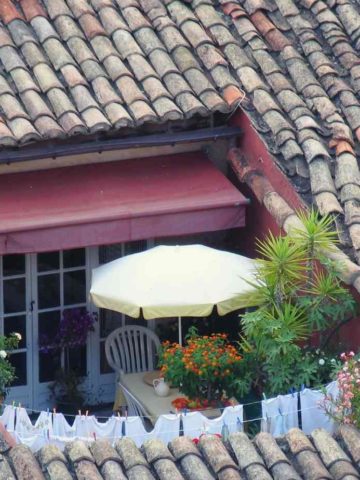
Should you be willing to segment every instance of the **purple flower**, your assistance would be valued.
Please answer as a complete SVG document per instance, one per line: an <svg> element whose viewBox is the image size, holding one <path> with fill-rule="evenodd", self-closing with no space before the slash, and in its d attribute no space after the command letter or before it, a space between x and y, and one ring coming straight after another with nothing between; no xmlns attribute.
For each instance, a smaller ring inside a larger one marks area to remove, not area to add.
<svg viewBox="0 0 360 480"><path fill-rule="evenodd" d="M54 349L59 350L81 346L86 344L89 332L94 331L94 325L97 320L97 315L89 312L85 309L81 308L73 308L64 311L57 330L53 338L49 338L46 334L39 337L39 343L40 351L44 353L48 353Z"/></svg>

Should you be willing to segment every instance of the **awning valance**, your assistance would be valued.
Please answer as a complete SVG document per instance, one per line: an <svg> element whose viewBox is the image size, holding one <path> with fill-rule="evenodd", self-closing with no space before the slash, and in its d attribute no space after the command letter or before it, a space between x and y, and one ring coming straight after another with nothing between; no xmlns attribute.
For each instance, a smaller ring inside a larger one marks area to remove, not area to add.
<svg viewBox="0 0 360 480"><path fill-rule="evenodd" d="M245 226L245 206L248 201L204 155L197 153L181 155L79 166L5 175L0 176L0 254L38 252L115 243L143 239L219 230Z"/></svg>

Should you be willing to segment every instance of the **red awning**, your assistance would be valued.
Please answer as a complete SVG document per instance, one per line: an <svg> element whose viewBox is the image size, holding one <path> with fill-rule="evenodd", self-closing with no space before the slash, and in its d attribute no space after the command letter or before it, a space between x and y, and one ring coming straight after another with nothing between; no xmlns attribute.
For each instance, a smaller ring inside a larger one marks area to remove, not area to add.
<svg viewBox="0 0 360 480"><path fill-rule="evenodd" d="M195 153L173 156L132 160L5 175L0 176L0 254L39 252L113 243L150 238L219 230L245 226L245 205L248 201L203 154Z"/></svg>

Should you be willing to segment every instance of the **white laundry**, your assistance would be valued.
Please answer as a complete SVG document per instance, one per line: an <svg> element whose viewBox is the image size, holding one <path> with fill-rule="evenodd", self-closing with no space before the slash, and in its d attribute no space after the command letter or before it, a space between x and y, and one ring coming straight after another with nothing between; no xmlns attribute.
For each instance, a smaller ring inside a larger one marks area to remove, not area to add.
<svg viewBox="0 0 360 480"><path fill-rule="evenodd" d="M175 438L179 437L180 431L180 415L170 414L166 414L159 417L156 422L154 428L151 432L147 432L146 439L152 439L154 438L162 440L166 445Z"/></svg>
<svg viewBox="0 0 360 480"><path fill-rule="evenodd" d="M52 419L52 415L48 412L41 412L34 425L32 423L25 408L20 407L16 409L16 417L15 432L18 437L20 442L28 446L34 451L36 451L48 443L53 432Z"/></svg>
<svg viewBox="0 0 360 480"><path fill-rule="evenodd" d="M321 406L324 399L324 393L319 390L304 389L300 394L302 422L302 429L305 434L310 434L315 428L322 428L326 430L330 433L334 433L335 427L334 421L329 417ZM338 389L337 382L331 382L326 388L326 393L331 395L335 400L338 395Z"/></svg>
<svg viewBox="0 0 360 480"><path fill-rule="evenodd" d="M7 431L12 432L14 432L15 428L15 413L16 409L14 406L10 405L6 405L4 409L3 413L0 417L0 422L3 424Z"/></svg>
<svg viewBox="0 0 360 480"><path fill-rule="evenodd" d="M136 416L133 416L125 418L123 429L123 436L125 436L133 439L137 446L137 447L141 447L141 446L148 437L148 433L145 428L143 423L141 417Z"/></svg>
<svg viewBox="0 0 360 480"><path fill-rule="evenodd" d="M275 437L283 435L290 429L298 426L298 398L297 394L290 394L288 395L279 395L274 398L264 400L261 402L262 406L262 411L261 430L270 433Z"/></svg>
<svg viewBox="0 0 360 480"><path fill-rule="evenodd" d="M214 419L209 419L200 412L190 412L182 416L184 432L184 435L193 438L198 438L203 434L207 433L214 434L222 434L224 431L224 427L226 427L229 433L237 431L242 431L243 427L243 405L237 405L233 407L226 407L223 412L222 415Z"/></svg>
<svg viewBox="0 0 360 480"><path fill-rule="evenodd" d="M62 413L54 413L53 416L53 435L58 437L73 438L75 437L75 429L74 425L70 426L66 419Z"/></svg>
<svg viewBox="0 0 360 480"><path fill-rule="evenodd" d="M76 416L73 426L75 432L75 436L90 439L102 438L106 438L112 443L118 438L122 437L122 424L124 419L120 417L111 417L105 422L99 422L94 415L88 416L83 415L81 416Z"/></svg>

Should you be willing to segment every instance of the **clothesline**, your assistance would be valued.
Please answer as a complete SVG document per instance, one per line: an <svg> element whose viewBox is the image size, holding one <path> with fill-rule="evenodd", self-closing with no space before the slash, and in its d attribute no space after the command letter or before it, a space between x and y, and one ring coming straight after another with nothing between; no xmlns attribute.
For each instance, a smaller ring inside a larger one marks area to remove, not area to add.
<svg viewBox="0 0 360 480"><path fill-rule="evenodd" d="M95 414L90 414L88 409L82 414L82 410L78 410L78 414L71 414L65 413L64 415L69 418L75 418L79 416L96 416L97 419L102 420L107 420L111 418L116 415L114 412L111 416L99 416ZM192 409L183 409L175 413L181 413L185 414L193 412L205 412L217 410L222 412L228 407L206 407L208 408ZM264 396L264 399L241 404L244 407L258 405L262 404L264 400L271 400L276 397L269 398L269 399ZM43 410L38 410L31 408L26 407L19 403L17 407L25 408L28 413L33 414L39 414L43 412ZM155 420L159 417L149 415L136 415L143 419L148 419ZM301 389L284 395L290 395L294 397L300 393L308 387L305 387ZM319 391L322 388L326 388L327 384L321 384L316 388L307 390ZM2 406L13 406L17 409L16 402L12 402L12 404L3 403ZM125 410L126 413L127 405L121 406L121 410ZM57 412L54 407L52 410L53 413L63 413L61 412ZM175 412L164 412L165 415L173 413ZM120 413L117 412L117 416L121 417ZM50 413L50 408L46 411Z"/></svg>
<svg viewBox="0 0 360 480"><path fill-rule="evenodd" d="M332 433L333 422L319 406L319 401L324 400L324 393L319 390L304 389L300 392L280 395L274 398L255 402L250 402L244 405L234 405L219 409L221 414L215 418L209 418L200 411L184 411L161 415L157 418L151 431L147 431L142 420L150 417L136 416L126 416L114 415L110 417L103 417L106 421L101 423L95 415L75 415L69 416L75 420L70 425L64 415L55 411L37 411L6 404L4 412L0 419L8 431L14 434L18 441L27 445L35 451L42 447L47 442L52 442L63 448L70 441L76 439L94 440L101 438L115 439L125 437L132 438L139 447L147 440L151 438L158 438L167 443L180 435L186 435L197 439L202 433L222 434L223 430L230 433L244 430L244 425L261 421L261 431L266 431L275 436L283 435L291 428L301 425L305 433L310 433L314 428L321 427ZM244 406L261 403L262 414L254 418L244 419ZM337 385L335 381L326 386L327 393L337 394ZM30 419L28 412L40 413L34 424Z"/></svg>
<svg viewBox="0 0 360 480"><path fill-rule="evenodd" d="M307 407L309 408L295 410L282 414L282 413L269 417L265 420L270 420L290 415L301 412L304 412L317 409L319 407ZM70 442L71 441L78 439L89 441L95 441L97 436L96 434L91 436L85 437L77 436L71 437L67 437L53 436L54 438L57 437ZM240 425L242 425L263 420L264 420L263 416L251 419L245 420L241 420ZM235 425L239 426L239 421L229 422L225 423L225 426L229 427L230 426ZM119 436L111 436L104 435L100 438L112 439L114 440L119 438ZM44 438L44 434L35 433L30 435L33 437L39 437ZM169 430L167 431L162 431L161 434L172 434L174 430ZM135 438L142 437L144 434L134 434L130 437ZM155 427L152 431L146 432L150 437L152 433L155 429ZM120 417L122 421L126 422L126 417ZM196 431L198 429L189 429L188 432ZM130 418L138 418L136 417L127 417ZM176 414L180 416L183 414ZM109 421L110 419L113 417L109 417ZM123 437L128 435L122 435ZM196 413L201 413L199 412L193 412ZM206 433L204 430L204 434Z"/></svg>

